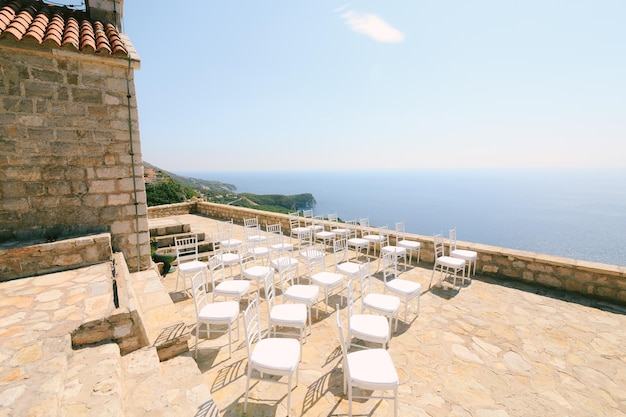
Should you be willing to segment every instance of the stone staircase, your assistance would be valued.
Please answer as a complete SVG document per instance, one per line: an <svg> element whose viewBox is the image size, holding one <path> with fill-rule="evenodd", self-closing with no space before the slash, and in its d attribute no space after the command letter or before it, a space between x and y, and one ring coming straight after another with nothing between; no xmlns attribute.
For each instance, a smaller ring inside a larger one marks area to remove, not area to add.
<svg viewBox="0 0 626 417"><path fill-rule="evenodd" d="M152 241L156 242L157 250L164 253L175 253L175 244L174 239L188 237L193 235L197 235L198 243L199 259L204 261L208 260L209 253L213 251L213 245L204 232L195 232L191 231L190 225L186 223L180 223L172 219L151 219L150 224L149 232Z"/></svg>

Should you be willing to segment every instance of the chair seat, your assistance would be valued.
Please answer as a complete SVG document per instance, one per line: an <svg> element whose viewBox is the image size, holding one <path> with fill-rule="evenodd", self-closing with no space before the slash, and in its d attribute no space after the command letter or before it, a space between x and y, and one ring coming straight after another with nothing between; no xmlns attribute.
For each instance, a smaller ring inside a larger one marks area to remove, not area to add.
<svg viewBox="0 0 626 417"><path fill-rule="evenodd" d="M348 368L350 372L350 377L353 381L353 385L366 389L395 389L399 384L399 378L392 360L388 351L384 349L369 349L349 353L347 356Z"/></svg>
<svg viewBox="0 0 626 417"><path fill-rule="evenodd" d="M380 343L385 343L388 341L390 332L388 320L384 316L380 316L371 314L354 314L350 317L349 322L350 332L353 337L363 340Z"/></svg>
<svg viewBox="0 0 626 417"><path fill-rule="evenodd" d="M379 235L367 235L362 237L365 239L369 242L378 243L382 241L383 241L383 237Z"/></svg>
<svg viewBox="0 0 626 417"><path fill-rule="evenodd" d="M292 285L286 290L284 294L289 300L297 302L301 302L306 304L310 304L314 303L317 299L319 294L319 287L312 285Z"/></svg>
<svg viewBox="0 0 626 417"><path fill-rule="evenodd" d="M301 251L299 255L304 259L307 260L316 259L321 258L325 256L325 252L324 252L317 250L308 250L306 251Z"/></svg>
<svg viewBox="0 0 626 417"><path fill-rule="evenodd" d="M224 265L227 266L235 264L240 262L240 255L236 253L232 253L226 252L221 255Z"/></svg>
<svg viewBox="0 0 626 417"><path fill-rule="evenodd" d="M242 241L237 239L227 239L219 242L222 249L227 250L231 250L229 249L235 248L242 245Z"/></svg>
<svg viewBox="0 0 626 417"><path fill-rule="evenodd" d="M277 374L277 372L284 374L288 374L292 372L297 368L300 358L301 352L301 348L300 344L297 340L288 338L267 338L259 341L255 346L249 358L250 362L254 364L255 368L262 372L271 371L271 374Z"/></svg>
<svg viewBox="0 0 626 417"><path fill-rule="evenodd" d="M365 239L361 238L352 238L347 240L348 245L354 247L364 247L369 244L369 241Z"/></svg>
<svg viewBox="0 0 626 417"><path fill-rule="evenodd" d="M243 271L243 276L248 279L255 280L259 280L264 279L267 274L273 271L272 267L259 265L255 265L248 268Z"/></svg>
<svg viewBox="0 0 626 417"><path fill-rule="evenodd" d="M298 265L298 260L294 258L290 257L280 257L282 258L277 258L271 261L271 266L277 271L279 271L281 266L286 267L293 267ZM284 260L288 260L288 264L286 265L280 263Z"/></svg>
<svg viewBox="0 0 626 417"><path fill-rule="evenodd" d="M323 271L312 275L311 278L312 282L317 285L323 287L331 288L339 285L343 283L344 277L342 274L327 271Z"/></svg>
<svg viewBox="0 0 626 417"><path fill-rule="evenodd" d="M362 265L354 262L344 262L337 265L336 266L337 270L338 270L342 273L349 276L353 276L357 274L360 270L361 266Z"/></svg>
<svg viewBox="0 0 626 417"><path fill-rule="evenodd" d="M293 251L294 247L292 244L288 243L276 243L278 244L274 244L270 245L270 250L279 252L283 251L287 251L289 252Z"/></svg>
<svg viewBox="0 0 626 417"><path fill-rule="evenodd" d="M400 304L400 299L397 297L392 295L375 293L371 293L366 295L362 301L364 305L372 308L378 311L384 312L388 314L394 314L398 311Z"/></svg>
<svg viewBox="0 0 626 417"><path fill-rule="evenodd" d="M233 322L238 317L239 311L239 303L235 301L225 301L221 302L217 302L208 304L203 307L198 315L199 321L209 321L213 324L227 324Z"/></svg>
<svg viewBox="0 0 626 417"><path fill-rule="evenodd" d="M250 292L250 282L243 280L226 280L219 283L213 290L215 294L226 296L236 296L240 297Z"/></svg>
<svg viewBox="0 0 626 417"><path fill-rule="evenodd" d="M477 258L477 252L468 250L456 249L451 252L451 257L456 258L462 259L468 261L475 261Z"/></svg>
<svg viewBox="0 0 626 417"><path fill-rule="evenodd" d="M388 289L393 292L400 295L406 296L410 296L421 292L421 284L409 280L401 279L397 278L389 281L385 284Z"/></svg>
<svg viewBox="0 0 626 417"><path fill-rule="evenodd" d="M307 318L307 309L306 304L294 303L292 304L278 304L273 307L271 311L271 319L273 324L280 326L291 327L297 327L298 323L303 327L305 326Z"/></svg>
<svg viewBox="0 0 626 417"><path fill-rule="evenodd" d="M385 246L381 249L383 253L391 253L395 254L396 258L398 256L405 255L407 249L403 247L388 245L390 246Z"/></svg>
<svg viewBox="0 0 626 417"><path fill-rule="evenodd" d="M325 239L330 239L334 237L335 235L335 234L329 231L317 231L315 234L316 238Z"/></svg>
<svg viewBox="0 0 626 417"><path fill-rule="evenodd" d="M405 240L401 240L397 242L396 241L396 246L402 247L407 249L410 250L416 250L421 248L421 246L420 242L411 241Z"/></svg>
<svg viewBox="0 0 626 417"><path fill-rule="evenodd" d="M196 260L191 260L193 261L183 262L178 265L178 267L181 271L185 273L196 272L207 268L207 264L204 262Z"/></svg>
<svg viewBox="0 0 626 417"><path fill-rule="evenodd" d="M446 267L453 268L457 269L456 268L460 269L464 268L465 264L465 260L460 258L454 258L450 256L442 256L436 259L436 263L437 263Z"/></svg>

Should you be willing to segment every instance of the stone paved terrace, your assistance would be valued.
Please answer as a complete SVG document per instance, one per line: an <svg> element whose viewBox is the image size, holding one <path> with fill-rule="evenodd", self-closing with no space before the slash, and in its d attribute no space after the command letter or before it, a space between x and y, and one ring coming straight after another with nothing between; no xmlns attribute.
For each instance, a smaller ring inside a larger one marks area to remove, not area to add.
<svg viewBox="0 0 626 417"><path fill-rule="evenodd" d="M401 277L422 283L424 289L419 316L409 314L409 323L401 322L388 347L400 375L399 416L463 416L486 417L526 416L626 416L626 308L612 304L510 282L493 282L479 276L459 290L428 289L432 265L423 262L403 273ZM0 416L18 415L6 406L21 393L15 391L25 379L43 378L36 391L19 400L41 400L61 383L55 375L55 346L42 344L58 343L58 351L67 347L68 332L84 319L85 311L98 315L108 302L101 299L101 277L108 277L105 265L0 284ZM334 311L331 307L328 314L321 310L304 345L299 385L293 390L291 416L347 416L347 400L341 393L342 378ZM229 359L226 335L212 336L210 340L201 339L197 364L206 387L222 416L243 416L243 396L245 389L246 351L242 332ZM265 383L252 385L248 416L286 416L286 387ZM176 274L169 274L162 281L174 302L175 310L191 329L195 323L193 301L182 292L174 292ZM151 220L151 224L172 222L189 223L193 232L205 232L208 237L217 229L217 221L194 214ZM354 415L392 416L392 405L386 400L355 401ZM43 351L50 359L42 369L35 369ZM43 400L35 415L48 415ZM381 275L376 272L376 287L382 289ZM329 251L326 264L332 268L333 258ZM261 301L261 315L266 318L265 302ZM196 340L192 336L189 342L192 351ZM236 234L243 235L241 227L235 226ZM175 379L175 370L165 375ZM67 284L76 281L82 285Z"/></svg>
<svg viewBox="0 0 626 417"><path fill-rule="evenodd" d="M626 308L615 305L511 282L495 282L477 277L459 290L428 289L432 265L422 262L400 276L422 283L423 291L419 316L409 314L409 324L400 320L398 331L392 337L389 350L400 375L399 416L511 417L516 416L626 416ZM292 393L291 415L316 416L346 416L348 410L346 398L341 395L340 357L333 307L327 314L320 310L319 320L314 320L312 332L304 345L299 384ZM243 415L243 396L245 389L246 352L243 333L229 360L226 335L200 339L198 363L215 402L225 417ZM286 387L267 383L258 383L252 387L248 415L261 416L286 416ZM163 279L184 321L189 324L196 322L193 301L174 289L176 279L174 273ZM173 221L190 224L192 232L204 231L209 237L217 228L215 220L193 214L150 220L155 223ZM354 415L393 416L392 404L386 400L356 400ZM375 276L378 289L382 289L382 278L379 271ZM329 252L326 259L327 266L333 267L333 255ZM266 317L265 302L261 300L261 316ZM345 323L346 312L343 306L342 315ZM195 337L189 341L192 350ZM243 233L236 225L236 233Z"/></svg>

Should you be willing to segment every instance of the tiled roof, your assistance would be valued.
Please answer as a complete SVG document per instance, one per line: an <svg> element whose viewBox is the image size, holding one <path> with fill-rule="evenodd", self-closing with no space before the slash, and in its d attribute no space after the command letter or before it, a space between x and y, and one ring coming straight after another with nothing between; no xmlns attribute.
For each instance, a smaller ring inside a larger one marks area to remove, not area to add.
<svg viewBox="0 0 626 417"><path fill-rule="evenodd" d="M0 0L0 38L10 36L19 41L33 41L41 45L48 45L52 47L67 48L82 52L109 55L118 55L127 56L128 52L121 39L118 31L113 24L90 20L87 12L72 10L64 7L49 5L39 1L25 0Z"/></svg>

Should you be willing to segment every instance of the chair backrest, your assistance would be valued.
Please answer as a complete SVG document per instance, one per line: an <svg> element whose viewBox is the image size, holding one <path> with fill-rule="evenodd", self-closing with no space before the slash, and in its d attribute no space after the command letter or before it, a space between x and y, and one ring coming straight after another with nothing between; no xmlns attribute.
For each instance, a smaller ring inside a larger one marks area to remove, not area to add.
<svg viewBox="0 0 626 417"><path fill-rule="evenodd" d="M218 232L221 231L232 231L233 227L233 221L232 219L228 221L219 221L217 224Z"/></svg>
<svg viewBox="0 0 626 417"><path fill-rule="evenodd" d="M457 249L456 246L457 246L456 237L456 227L452 229L450 229L449 234L449 252L451 252Z"/></svg>
<svg viewBox="0 0 626 417"><path fill-rule="evenodd" d="M339 305L337 303L336 308L336 320L338 331L340 348L341 348L343 360L343 370L346 379L349 379L349 374L350 376L348 365L347 354L347 350L343 327L341 320Z"/></svg>
<svg viewBox="0 0 626 417"><path fill-rule="evenodd" d="M244 227L257 227L258 225L258 217L254 217L256 218L250 218L244 219Z"/></svg>
<svg viewBox="0 0 626 417"><path fill-rule="evenodd" d="M387 275L394 275L396 278L398 274L398 260L394 252L384 252L382 256L383 271L383 275L385 283L387 282Z"/></svg>
<svg viewBox="0 0 626 417"><path fill-rule="evenodd" d="M197 271L191 278L192 293L196 312L196 318L199 319L202 308L208 304L207 298L207 294L205 288L204 275L204 271Z"/></svg>
<svg viewBox="0 0 626 417"><path fill-rule="evenodd" d="M370 225L368 216L364 218L359 218L359 223L361 231L361 237L371 234L370 229L369 231Z"/></svg>
<svg viewBox="0 0 626 417"><path fill-rule="evenodd" d="M223 281L226 277L224 269L224 265L221 250L218 249L213 255L209 257L208 267L210 276L211 278L212 288L215 288L217 282Z"/></svg>
<svg viewBox="0 0 626 417"><path fill-rule="evenodd" d="M355 220L350 220L346 221L346 229L348 230L347 239L356 238L358 233L357 228L357 221Z"/></svg>
<svg viewBox="0 0 626 417"><path fill-rule="evenodd" d="M334 239L333 245L334 261L336 265L340 263L348 261L348 254L347 240L344 238Z"/></svg>
<svg viewBox="0 0 626 417"><path fill-rule="evenodd" d="M328 217L329 222L338 222L338 217L337 213L330 213L329 212Z"/></svg>
<svg viewBox="0 0 626 417"><path fill-rule="evenodd" d="M304 219L304 224L307 226L312 226L313 222L313 209L307 209L302 211L302 216Z"/></svg>
<svg viewBox="0 0 626 417"><path fill-rule="evenodd" d="M252 344L261 340L262 338L262 332L259 311L259 306L258 293L256 293L254 298L249 303L243 315L244 321L244 327L246 339L246 345L248 357L250 357L252 349Z"/></svg>
<svg viewBox="0 0 626 417"><path fill-rule="evenodd" d="M300 220L300 218L298 217L294 217L290 216L289 220L290 224L290 229L292 230L301 227Z"/></svg>
<svg viewBox="0 0 626 417"><path fill-rule="evenodd" d="M187 237L183 238L174 238L175 247L177 258L177 263L182 263L187 261L198 260L198 254L197 235Z"/></svg>
<svg viewBox="0 0 626 417"><path fill-rule="evenodd" d="M313 239L313 232L312 228L307 228L299 232L299 243L300 247L307 247L312 245Z"/></svg>
<svg viewBox="0 0 626 417"><path fill-rule="evenodd" d="M264 289L267 307L268 315L268 321L269 321L271 309L275 306L275 292L274 277L273 273L267 275L264 279Z"/></svg>
<svg viewBox="0 0 626 417"><path fill-rule="evenodd" d="M300 252L301 256L305 257L307 260L309 276L313 275L314 271L323 271L325 263L325 251L324 246L319 244L315 244L306 248Z"/></svg>
<svg viewBox="0 0 626 417"><path fill-rule="evenodd" d="M229 233L226 229L221 231L216 232L212 234L213 250L217 251L221 249L221 242L226 240L229 239Z"/></svg>
<svg viewBox="0 0 626 417"><path fill-rule="evenodd" d="M312 224L314 233L318 233L321 232L325 230L325 225L323 219L319 216L314 216L312 219Z"/></svg>
<svg viewBox="0 0 626 417"><path fill-rule="evenodd" d="M358 273L360 281L361 287L361 296L363 297L371 292L371 282L370 265L370 261L368 261L361 265Z"/></svg>
<svg viewBox="0 0 626 417"><path fill-rule="evenodd" d="M382 226L378 227L378 233L380 237L381 241L380 242L381 247L382 247L389 244L389 230L387 225Z"/></svg>
<svg viewBox="0 0 626 417"><path fill-rule="evenodd" d="M443 234L441 233L439 234L434 235L434 239L435 259L436 259L442 256L444 256L444 250L445 252L444 245Z"/></svg>
<svg viewBox="0 0 626 417"><path fill-rule="evenodd" d="M356 301L354 297L354 283L353 279L349 279L347 286L347 304L348 318L352 317L352 316L354 312L354 306Z"/></svg>
<svg viewBox="0 0 626 417"><path fill-rule="evenodd" d="M275 224L266 224L266 232L269 233L281 233L282 235L282 230L280 222Z"/></svg>

